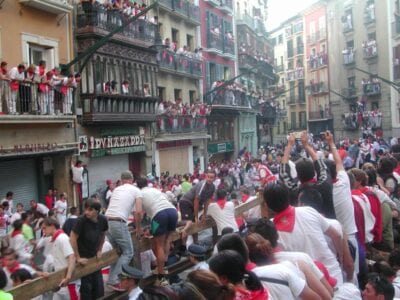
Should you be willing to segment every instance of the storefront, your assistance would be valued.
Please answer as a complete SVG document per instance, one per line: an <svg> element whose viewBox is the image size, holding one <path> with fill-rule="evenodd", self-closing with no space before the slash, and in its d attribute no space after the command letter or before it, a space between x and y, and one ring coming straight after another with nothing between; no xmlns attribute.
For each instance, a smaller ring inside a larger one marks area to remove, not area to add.
<svg viewBox="0 0 400 300"><path fill-rule="evenodd" d="M162 173L169 172L169 174L178 174L193 173L194 168L193 155L193 146L191 140L186 139L184 140L162 141L156 142L155 157L155 169L157 177Z"/></svg>
<svg viewBox="0 0 400 300"><path fill-rule="evenodd" d="M44 202L44 197L50 187L52 189L57 189L58 193L65 192L70 196L72 192L72 186L70 176L70 164L72 156L78 152L78 146L75 140L75 136L73 126L74 119L73 118L64 124L56 123L49 123L45 125L36 123L27 125L17 124L2 124L0 131L0 198L2 199L8 191L14 192L14 206L18 203L22 203L26 209L30 209L30 201L33 200L40 202Z"/></svg>
<svg viewBox="0 0 400 300"><path fill-rule="evenodd" d="M232 157L234 150L234 144L232 140L231 142L211 143L209 143L207 148L210 162L220 162L224 160L230 160L234 157Z"/></svg>
<svg viewBox="0 0 400 300"><path fill-rule="evenodd" d="M249 152L254 156L258 155L257 154L257 117L255 112L241 112L239 118L239 143L238 147L241 151L245 146Z"/></svg>
<svg viewBox="0 0 400 300"><path fill-rule="evenodd" d="M88 193L91 195L95 193L101 195L106 187L106 180L111 178L114 182L119 179L121 174L124 170L131 170L134 175L145 173L148 168L146 164L146 148L145 127L121 127L93 128L87 127L85 130L86 134L79 136L80 146L80 159L85 163L88 174Z"/></svg>

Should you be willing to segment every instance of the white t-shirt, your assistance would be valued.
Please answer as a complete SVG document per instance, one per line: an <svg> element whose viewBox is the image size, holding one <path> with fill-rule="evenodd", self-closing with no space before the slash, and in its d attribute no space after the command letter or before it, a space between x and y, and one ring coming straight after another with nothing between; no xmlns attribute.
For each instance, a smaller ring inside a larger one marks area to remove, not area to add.
<svg viewBox="0 0 400 300"><path fill-rule="evenodd" d="M289 251L279 251L274 253L275 260L280 263L285 261L289 261L295 263L298 261L302 261L307 264L307 265L310 269L316 276L320 281L324 276L323 274L318 268L312 259L309 255L303 252Z"/></svg>
<svg viewBox="0 0 400 300"><path fill-rule="evenodd" d="M329 223L314 209L310 207L295 207L295 224L292 232L279 231L279 243L286 251L300 251L309 254L312 259L322 262L326 267L332 277L336 278L339 284L343 283L343 278L339 264L335 256L329 248L324 234L330 227Z"/></svg>
<svg viewBox="0 0 400 300"><path fill-rule="evenodd" d="M81 165L81 167L77 167L73 165L71 167L72 174L72 178L73 182L78 183L82 183L82 177L84 169Z"/></svg>
<svg viewBox="0 0 400 300"><path fill-rule="evenodd" d="M37 203L36 209L37 211L38 212L44 215L47 215L49 211L48 207L45 205L41 203Z"/></svg>
<svg viewBox="0 0 400 300"><path fill-rule="evenodd" d="M170 203L166 197L166 195L159 190L155 188L149 187L145 187L141 189L142 197L142 203L143 209L146 213L149 218L153 219L156 214L165 209L171 208L175 209L175 207Z"/></svg>
<svg viewBox="0 0 400 300"><path fill-rule="evenodd" d="M108 208L105 214L106 217L120 218L127 222L130 215L134 209L135 203L137 198L142 198L142 192L135 186L131 184L124 184L115 188L111 197Z"/></svg>
<svg viewBox="0 0 400 300"><path fill-rule="evenodd" d="M288 286L281 284L269 282L264 280L260 279L264 287L268 289L268 293L270 294L272 299L284 299L286 300L297 299L302 292L306 285L306 281L300 277L297 276L293 271L289 269L287 265L279 263L270 265L257 267L252 270L258 277L265 277L282 280L288 282Z"/></svg>
<svg viewBox="0 0 400 300"><path fill-rule="evenodd" d="M220 207L217 203L212 203L208 206L207 215L211 216L217 225L218 235L221 235L222 231L225 227L229 227L233 229L235 233L239 230L236 222L235 215L235 210L234 203L229 201L228 200L225 204L224 208L222 210Z"/></svg>
<svg viewBox="0 0 400 300"><path fill-rule="evenodd" d="M55 271L58 271L67 267L68 265L68 257L73 254L74 254L74 252L70 243L69 238L65 233L61 233L53 242L50 242L50 246L49 251L52 256L53 256L54 262Z"/></svg>
<svg viewBox="0 0 400 300"><path fill-rule="evenodd" d="M342 224L344 231L347 235L355 234L357 231L356 222L355 224L354 208L351 196L351 191L349 178L347 174L344 170L340 170L337 174L337 181L333 183L333 202L337 220Z"/></svg>
<svg viewBox="0 0 400 300"><path fill-rule="evenodd" d="M10 221L11 226L14 222L14 221L22 219L21 218L21 214L18 212L14 212L16 213L12 214Z"/></svg>
<svg viewBox="0 0 400 300"><path fill-rule="evenodd" d="M2 205L3 203L7 201L9 205L9 211L8 209L9 213L11 213L12 214L14 210L13 203L13 199L7 199L5 198L1 200L0 204Z"/></svg>

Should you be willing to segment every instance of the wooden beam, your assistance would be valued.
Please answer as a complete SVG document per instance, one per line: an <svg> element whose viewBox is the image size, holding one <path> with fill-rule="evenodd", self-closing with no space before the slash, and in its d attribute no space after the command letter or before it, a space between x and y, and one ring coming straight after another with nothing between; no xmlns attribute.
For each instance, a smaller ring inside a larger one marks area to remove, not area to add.
<svg viewBox="0 0 400 300"><path fill-rule="evenodd" d="M52 273L46 278L41 277L25 283L14 288L9 291L13 295L15 300L26 300L43 294L44 292L53 290L57 288L59 283L64 276L66 270L60 270L60 271ZM89 260L86 266L77 265L71 280L75 280L99 270L116 262L118 258L118 253L115 249L105 253L104 253L100 259L93 258ZM194 234L213 227L215 223L211 218L207 218L204 223L194 224L188 231L189 234ZM254 198L256 199L247 202L235 208L235 216L239 215L258 205L263 201L259 198ZM133 233L132 238L133 242L137 245L141 252L152 248L152 237L137 239ZM181 228L177 228L179 229L173 233L173 241L179 240L181 238L180 234Z"/></svg>

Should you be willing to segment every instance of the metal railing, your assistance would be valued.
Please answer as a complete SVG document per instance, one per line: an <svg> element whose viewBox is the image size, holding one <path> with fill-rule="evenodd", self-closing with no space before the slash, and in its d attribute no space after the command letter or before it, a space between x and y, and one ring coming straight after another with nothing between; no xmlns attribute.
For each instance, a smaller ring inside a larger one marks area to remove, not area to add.
<svg viewBox="0 0 400 300"><path fill-rule="evenodd" d="M381 94L381 83L373 82L371 83L366 83L362 84L363 92L364 95L369 96L376 96Z"/></svg>
<svg viewBox="0 0 400 300"><path fill-rule="evenodd" d="M323 119L327 119L332 118L332 113L331 115L330 111L326 111L325 109L322 109L318 111L310 111L309 114L309 118L310 120Z"/></svg>
<svg viewBox="0 0 400 300"><path fill-rule="evenodd" d="M211 49L215 49L221 51L223 51L224 50L223 45L223 41L221 37L221 34L217 34L213 32L209 31L208 30L207 37L207 48Z"/></svg>
<svg viewBox="0 0 400 300"><path fill-rule="evenodd" d="M341 89L341 94L345 97L350 99L351 98L356 98L357 96L357 89L354 87L347 87L349 88L345 88Z"/></svg>
<svg viewBox="0 0 400 300"><path fill-rule="evenodd" d="M128 17L118 10L107 10L101 6L97 6L97 9L90 12L85 12L82 10L79 11L77 17L77 29L84 29L88 26L100 29L109 32L123 25L125 21ZM154 43L155 39L156 28L156 24L152 23L145 19L139 19L132 23L131 23L124 27L123 31L118 34L130 39L137 39L151 43Z"/></svg>
<svg viewBox="0 0 400 300"><path fill-rule="evenodd" d="M326 86L325 82L320 82L316 83L312 83L310 86L310 91L312 95L321 94L319 93L324 93L328 92L327 86Z"/></svg>
<svg viewBox="0 0 400 300"><path fill-rule="evenodd" d="M158 55L158 59L161 67L168 69L172 71L178 71L187 74L197 76L202 76L202 64L201 60L197 59L181 54L177 54L174 52L166 50L162 50Z"/></svg>
<svg viewBox="0 0 400 300"><path fill-rule="evenodd" d="M60 85L55 86L47 84L41 83L0 80L0 112L13 115L25 114L42 115L73 115L73 101L74 89L72 86Z"/></svg>
<svg viewBox="0 0 400 300"><path fill-rule="evenodd" d="M363 55L364 59L370 59L378 56L377 47L376 41L374 40L375 41L370 41L366 42L366 43L363 47Z"/></svg>
<svg viewBox="0 0 400 300"><path fill-rule="evenodd" d="M207 131L207 116L197 116L193 117L192 115L180 115L176 116L164 115L157 115L157 129L158 133L181 133L197 131Z"/></svg>
<svg viewBox="0 0 400 300"><path fill-rule="evenodd" d="M294 70L287 70L286 75L287 81L291 81L295 80L304 79L304 67L299 67Z"/></svg>
<svg viewBox="0 0 400 300"><path fill-rule="evenodd" d="M327 66L328 62L328 56L325 52L324 54L321 54L313 56L311 55L309 59L309 66L311 70L313 70L321 68Z"/></svg>
<svg viewBox="0 0 400 300"><path fill-rule="evenodd" d="M350 65L355 63L355 50L351 48L347 48L342 51L343 59L343 64L346 65Z"/></svg>

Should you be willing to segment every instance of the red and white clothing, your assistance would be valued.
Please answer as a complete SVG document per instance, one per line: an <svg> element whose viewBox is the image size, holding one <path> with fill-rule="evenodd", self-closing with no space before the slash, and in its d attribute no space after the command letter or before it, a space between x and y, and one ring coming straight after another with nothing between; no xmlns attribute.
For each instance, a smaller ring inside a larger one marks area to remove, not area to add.
<svg viewBox="0 0 400 300"><path fill-rule="evenodd" d="M368 243L372 241L374 237L372 232L375 225L376 220L371 210L371 206L368 197L358 190L353 190L352 193L352 197L353 201L357 202L362 210L363 215L364 219L365 239L365 242Z"/></svg>
<svg viewBox="0 0 400 300"><path fill-rule="evenodd" d="M221 235L224 228L228 227L232 228L234 232L238 232L238 228L235 217L235 208L234 203L230 201L226 201L226 199L220 199L213 203L208 206L207 215L211 216L217 225L218 235Z"/></svg>
<svg viewBox="0 0 400 300"><path fill-rule="evenodd" d="M13 267L9 269L9 268L4 266L3 269L6 275L7 279L7 284L4 290L8 290L12 288L13 286L13 282L11 278L11 274L18 270L23 269L27 270L33 277L36 273L36 272L33 268L26 264L21 264L17 262Z"/></svg>
<svg viewBox="0 0 400 300"><path fill-rule="evenodd" d="M14 249L15 251L18 255L18 260L22 263L29 263L33 255L32 254L32 247L28 240L25 239L23 235L21 230L15 230L11 233L10 240L10 248Z"/></svg>
<svg viewBox="0 0 400 300"><path fill-rule="evenodd" d="M269 170L267 166L260 164L257 168L257 175L255 179L259 186L263 186L269 183L269 182L273 182L277 180L276 176Z"/></svg>
<svg viewBox="0 0 400 300"><path fill-rule="evenodd" d="M66 220L67 207L67 203L65 199L63 200L57 200L55 203L54 208L57 219L61 227L63 226Z"/></svg>
<svg viewBox="0 0 400 300"><path fill-rule="evenodd" d="M333 253L329 248L324 234L330 227L329 223L314 209L310 207L294 207L290 206L282 212L276 214L273 220L279 234L279 238L278 242L282 248L288 251L299 251L307 253L314 260L322 262L325 265L332 277L336 278L338 284L343 284L343 278L341 269L335 255Z"/></svg>

